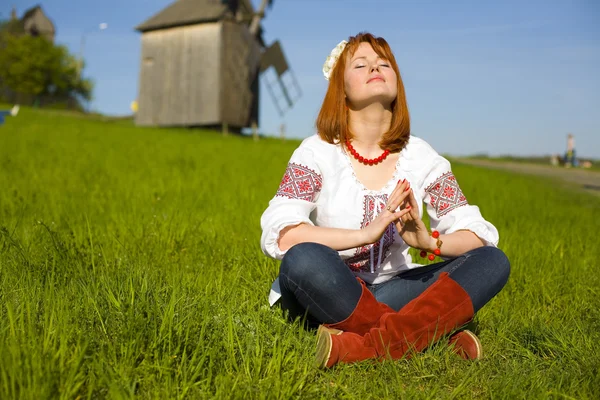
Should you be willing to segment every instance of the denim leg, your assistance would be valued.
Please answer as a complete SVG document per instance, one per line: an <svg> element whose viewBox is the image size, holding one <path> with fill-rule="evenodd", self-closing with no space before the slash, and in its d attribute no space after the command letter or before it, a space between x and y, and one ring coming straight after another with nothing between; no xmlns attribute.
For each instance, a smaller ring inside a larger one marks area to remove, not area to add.
<svg viewBox="0 0 600 400"><path fill-rule="evenodd" d="M507 282L510 274L510 263L506 255L500 250L494 247L486 246L474 250L459 257L464 259L463 263L458 262L450 269L449 274L469 295L472 301L476 313L479 310L501 291Z"/></svg>
<svg viewBox="0 0 600 400"><path fill-rule="evenodd" d="M284 257L280 266L279 278L282 297L281 302L282 308L289 312L291 318L302 316L308 311L308 318L312 317L320 323L333 323L340 322L349 317L357 305L362 293L362 287L353 274L340 257L338 252L326 246L315 243L301 243L289 249Z"/></svg>
<svg viewBox="0 0 600 400"><path fill-rule="evenodd" d="M385 303L395 310L399 310L412 300L418 296L437 280L441 272L448 272L450 277L456 281L469 294L476 312L494 297L506 284L510 271L510 264L505 254L499 249L489 246L485 246L473 250L453 259L408 271L386 282L369 287L374 294L378 301Z"/></svg>

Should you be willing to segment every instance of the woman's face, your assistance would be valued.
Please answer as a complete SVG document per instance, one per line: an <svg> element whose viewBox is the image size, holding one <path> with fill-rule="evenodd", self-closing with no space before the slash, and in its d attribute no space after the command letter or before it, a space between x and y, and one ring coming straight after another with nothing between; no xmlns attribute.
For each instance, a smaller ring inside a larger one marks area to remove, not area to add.
<svg viewBox="0 0 600 400"><path fill-rule="evenodd" d="M353 108L361 108L374 102L380 102L388 108L397 96L397 78L396 74L388 61L379 57L369 43L361 43L353 55L347 60L344 73L345 89L347 100Z"/></svg>

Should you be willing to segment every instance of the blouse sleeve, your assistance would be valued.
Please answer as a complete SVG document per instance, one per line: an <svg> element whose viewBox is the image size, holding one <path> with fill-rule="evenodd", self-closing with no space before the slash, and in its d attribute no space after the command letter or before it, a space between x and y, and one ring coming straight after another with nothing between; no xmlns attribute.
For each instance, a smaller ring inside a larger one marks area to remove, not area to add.
<svg viewBox="0 0 600 400"><path fill-rule="evenodd" d="M310 214L316 207L316 203L322 187L322 176L311 149L301 145L293 154L288 164L278 189L261 218L262 233L261 238L261 248L264 254L273 258L281 260L286 253L279 248L278 242L281 230L288 226L292 226L304 223L314 225L310 218Z"/></svg>
<svg viewBox="0 0 600 400"><path fill-rule="evenodd" d="M425 203L430 220L431 229L436 230L442 234L447 234L462 230L467 230L471 231L484 241L486 245L496 247L500 238L496 227L482 217L480 210L477 206L469 204L458 183L451 169L450 162L428 145L426 145L427 154L424 158L428 160L428 165L424 172L424 178L421 183L420 192Z"/></svg>

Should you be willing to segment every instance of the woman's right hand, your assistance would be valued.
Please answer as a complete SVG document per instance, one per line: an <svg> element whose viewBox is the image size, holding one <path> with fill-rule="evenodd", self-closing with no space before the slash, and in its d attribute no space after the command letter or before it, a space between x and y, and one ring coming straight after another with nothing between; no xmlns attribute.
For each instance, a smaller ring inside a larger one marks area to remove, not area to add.
<svg viewBox="0 0 600 400"><path fill-rule="evenodd" d="M397 185L390 195L385 209L372 221L364 228L362 230L364 244L371 244L377 242L391 223L395 222L403 216L410 212L411 207L406 200L410 192L409 181L404 180L398 181ZM402 204L402 209L398 209Z"/></svg>

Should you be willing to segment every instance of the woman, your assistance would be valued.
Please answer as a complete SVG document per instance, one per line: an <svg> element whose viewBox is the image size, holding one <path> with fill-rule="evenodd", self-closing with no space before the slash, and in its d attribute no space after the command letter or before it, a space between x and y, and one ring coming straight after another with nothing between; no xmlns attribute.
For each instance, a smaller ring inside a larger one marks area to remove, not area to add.
<svg viewBox="0 0 600 400"><path fill-rule="evenodd" d="M423 140L411 135L408 110L403 85L395 58L385 40L365 32L340 43L327 59L323 72L330 83L316 123L318 134L304 140L292 155L278 191L261 218L262 229L261 246L264 254L282 260L279 276L272 286L270 303L279 302L292 318L305 315L310 322L318 323L317 364L321 367L330 367L338 363L385 357L401 358L410 350L421 351L431 343L452 332L449 341L456 353L467 359L481 358L481 344L473 332L456 330L471 320L476 312L500 291L507 281L510 267L506 255L496 247L499 239L497 229L482 217L478 207L468 203L452 173L449 162L438 154ZM443 261L427 266L413 263L408 252L410 246L420 250L420 256L434 260L437 254ZM429 215L431 234L421 219L423 202Z"/></svg>

